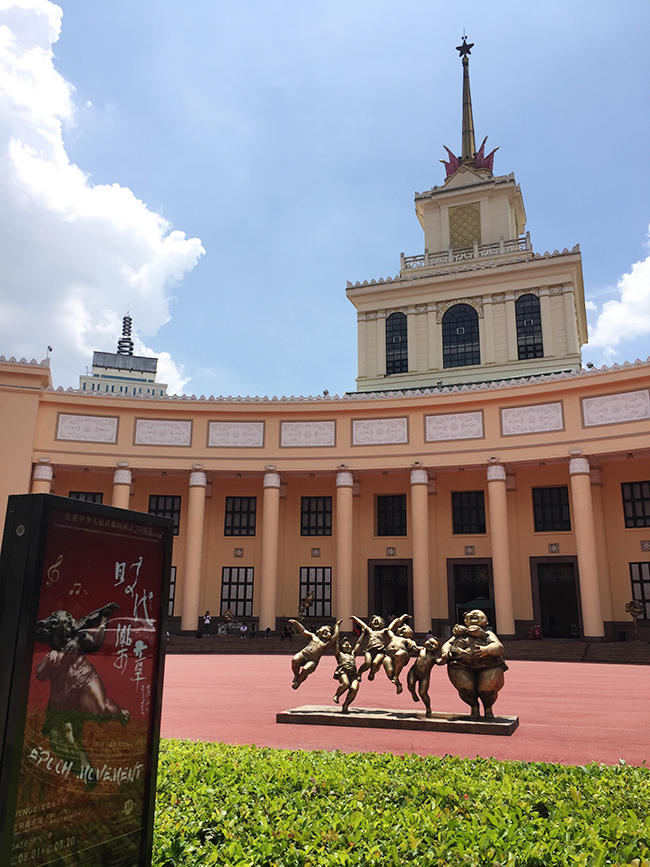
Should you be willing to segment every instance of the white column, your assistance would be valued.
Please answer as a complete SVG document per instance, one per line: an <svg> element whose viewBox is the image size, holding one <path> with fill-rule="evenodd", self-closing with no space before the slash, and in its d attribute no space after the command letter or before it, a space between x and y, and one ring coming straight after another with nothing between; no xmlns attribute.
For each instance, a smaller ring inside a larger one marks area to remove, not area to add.
<svg viewBox="0 0 650 867"><path fill-rule="evenodd" d="M413 627L416 632L425 633L431 629L431 599L429 569L429 526L428 503L428 474L426 469L413 469L410 473L411 495L412 550L413 570L413 598L414 616Z"/></svg>
<svg viewBox="0 0 650 867"><path fill-rule="evenodd" d="M261 554L261 578L259 620L259 627L262 631L269 627L274 631L276 626L276 608L279 530L280 475L273 472L266 472L264 476Z"/></svg>
<svg viewBox="0 0 650 867"><path fill-rule="evenodd" d="M367 374L367 364L366 360L367 356L366 337L366 328L367 326L365 313L358 312L357 317L358 347L358 377L365 377Z"/></svg>
<svg viewBox="0 0 650 867"><path fill-rule="evenodd" d="M563 297L565 308L565 321L567 345L567 355L574 355L579 353L579 343L577 325L577 319L574 296L573 285L568 285L563 287Z"/></svg>
<svg viewBox="0 0 650 867"><path fill-rule="evenodd" d="M575 535L578 560L584 638L604 638L604 632L598 575L598 563L595 526L591 490L589 461L584 458L575 458L570 460L569 466L571 485L572 517Z"/></svg>
<svg viewBox="0 0 650 867"><path fill-rule="evenodd" d="M414 306L407 307L407 355L408 371L415 371L419 370L418 361L418 353L416 329L416 315Z"/></svg>
<svg viewBox="0 0 650 867"><path fill-rule="evenodd" d="M487 364L494 363L495 359L494 336L493 313L493 303L492 296L485 296L483 299L483 321L483 335L483 342L481 359L483 363Z"/></svg>
<svg viewBox="0 0 650 867"><path fill-rule="evenodd" d="M183 578L183 596L181 626L182 631L196 631L198 624L201 583L201 577L205 500L207 477L205 472L195 471L190 474L189 483L185 549L185 568Z"/></svg>
<svg viewBox="0 0 650 867"><path fill-rule="evenodd" d="M506 477L505 468L500 465L494 465L487 468L490 534L492 554L494 597L497 620L497 627L500 637L515 637L515 628L510 559L509 533L506 492Z"/></svg>
<svg viewBox="0 0 650 867"><path fill-rule="evenodd" d="M507 293L505 297L506 335L507 339L507 355L508 361L518 360L516 319L515 300L514 293Z"/></svg>
<svg viewBox="0 0 650 867"><path fill-rule="evenodd" d="M40 463L34 466L31 491L33 493L44 493L49 494L51 491L51 487L53 476L53 468L48 464Z"/></svg>
<svg viewBox="0 0 650 867"><path fill-rule="evenodd" d="M342 632L349 632L351 628L351 617L353 613L353 476L351 472L338 472L336 476L337 495L336 500L336 548L337 556L335 592L333 611L335 618L342 620Z"/></svg>
<svg viewBox="0 0 650 867"><path fill-rule="evenodd" d="M386 311L378 311L376 324L377 358L377 376L382 377L386 374Z"/></svg>
<svg viewBox="0 0 650 867"><path fill-rule="evenodd" d="M132 472L127 469L121 468L114 472L112 500L112 505L117 508L128 509L129 507L130 492L132 480Z"/></svg>
<svg viewBox="0 0 650 867"><path fill-rule="evenodd" d="M550 291L548 287L544 287L539 290L540 311L544 357L552 357L554 354L553 341L553 331L550 306Z"/></svg>
<svg viewBox="0 0 650 867"><path fill-rule="evenodd" d="M443 366L442 347L442 327L437 321L437 310L435 304L430 304L427 315L428 325L429 359L429 369L437 371L442 370Z"/></svg>

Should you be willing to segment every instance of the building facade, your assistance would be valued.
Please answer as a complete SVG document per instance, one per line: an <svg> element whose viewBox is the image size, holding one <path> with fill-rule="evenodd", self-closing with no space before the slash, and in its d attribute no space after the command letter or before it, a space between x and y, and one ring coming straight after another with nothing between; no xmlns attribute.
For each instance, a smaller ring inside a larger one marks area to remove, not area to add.
<svg viewBox="0 0 650 867"><path fill-rule="evenodd" d="M645 606L639 629L650 637L650 361L583 370L579 351L587 335L579 248L537 255L526 233L522 194L512 175L494 176L490 155L474 145L466 46L460 46L464 74L463 153L449 156L445 184L416 196L416 212L425 233L425 253L403 258L398 277L348 286L348 295L357 310L359 355L358 391L341 396L277 399L200 398L88 389L53 389L47 364L0 358L0 508L9 494L31 491L88 499L172 517L175 523L171 612L179 630L193 632L206 608L276 630L309 598L309 622L360 617L411 613L418 633L446 635L468 605L482 605L502 637L524 637L538 624L544 638L616 639L633 628L625 606L634 598Z"/></svg>

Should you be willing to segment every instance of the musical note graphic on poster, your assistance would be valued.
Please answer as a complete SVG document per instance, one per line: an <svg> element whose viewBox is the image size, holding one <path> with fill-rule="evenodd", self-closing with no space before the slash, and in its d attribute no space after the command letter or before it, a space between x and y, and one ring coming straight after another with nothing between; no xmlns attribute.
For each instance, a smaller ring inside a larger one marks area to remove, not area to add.
<svg viewBox="0 0 650 867"><path fill-rule="evenodd" d="M80 582L76 582L73 586L73 588L69 590L69 595L80 595L81 589L81 584Z"/></svg>
<svg viewBox="0 0 650 867"><path fill-rule="evenodd" d="M47 579L46 585L47 587L59 580L60 574L58 568L61 564L63 560L63 556L61 553L55 563L50 566L47 571L48 581Z"/></svg>

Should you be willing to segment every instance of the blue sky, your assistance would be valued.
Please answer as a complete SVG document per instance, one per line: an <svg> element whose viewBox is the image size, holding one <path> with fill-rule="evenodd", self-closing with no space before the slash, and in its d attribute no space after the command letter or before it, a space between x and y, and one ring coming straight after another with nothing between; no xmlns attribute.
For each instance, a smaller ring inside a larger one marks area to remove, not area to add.
<svg viewBox="0 0 650 867"><path fill-rule="evenodd" d="M161 354L161 369L174 387L199 395L294 395L353 390L356 373L356 317L345 295L346 282L396 275L400 253L421 253L424 236L414 213L413 193L443 182L443 144L460 150L461 66L456 50L465 28L474 45L470 66L476 135L498 149L494 173L514 173L523 193L533 245L537 253L581 244L592 339L582 358L598 364L650 356L650 182L648 97L650 8L646 2L576 2L439 4L420 0L260 0L171 2L63 2L58 41L59 14L48 0L0 0L0 52L5 85L0 103L0 187L9 204L0 220L0 253L9 264L0 280L0 354L42 358L51 343L54 384L76 387L94 349L114 350L122 314L129 307L142 351Z"/></svg>

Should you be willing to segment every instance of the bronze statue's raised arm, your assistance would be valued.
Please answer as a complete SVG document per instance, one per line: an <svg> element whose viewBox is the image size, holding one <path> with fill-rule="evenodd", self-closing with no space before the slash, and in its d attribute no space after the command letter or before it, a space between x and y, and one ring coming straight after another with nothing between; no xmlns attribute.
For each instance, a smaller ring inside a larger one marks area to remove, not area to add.
<svg viewBox="0 0 650 867"><path fill-rule="evenodd" d="M365 632L371 632L370 627L357 617L353 615L352 614L351 619Z"/></svg>
<svg viewBox="0 0 650 867"><path fill-rule="evenodd" d="M411 619L411 616L407 614L404 614L399 617L393 620L388 627L389 630L392 631L404 623L406 619Z"/></svg>
<svg viewBox="0 0 650 867"><path fill-rule="evenodd" d="M288 622L296 628L301 634L310 639L314 640L316 637L313 633L305 629L301 622L293 619L290 619Z"/></svg>

